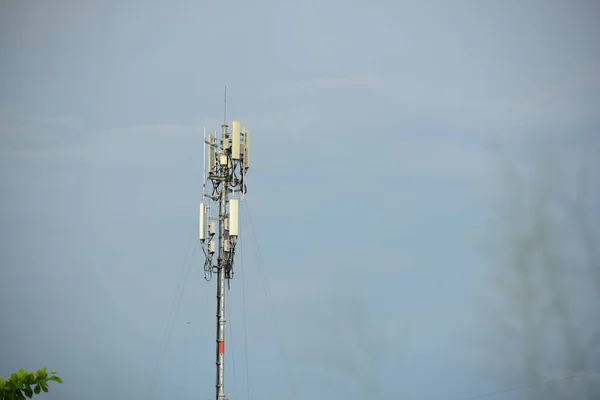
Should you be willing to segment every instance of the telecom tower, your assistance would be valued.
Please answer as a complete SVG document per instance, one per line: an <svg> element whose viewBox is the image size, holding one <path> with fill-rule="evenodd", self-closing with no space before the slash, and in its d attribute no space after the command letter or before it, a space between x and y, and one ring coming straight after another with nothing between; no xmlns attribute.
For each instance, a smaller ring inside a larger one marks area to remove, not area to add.
<svg viewBox="0 0 600 400"><path fill-rule="evenodd" d="M216 341L216 400L226 400L224 389L225 331L225 293L233 276L234 255L239 232L239 205L246 192L245 181L250 159L250 131L242 127L240 121L233 120L231 132L224 119L221 131L221 138L218 140L216 131L207 137L204 129L204 154L203 199L199 209L199 238L206 258L204 268L206 281L211 281L213 272L217 272L217 318ZM211 202L218 207L218 216L211 217ZM217 233L216 221L218 224L218 249L214 238Z"/></svg>

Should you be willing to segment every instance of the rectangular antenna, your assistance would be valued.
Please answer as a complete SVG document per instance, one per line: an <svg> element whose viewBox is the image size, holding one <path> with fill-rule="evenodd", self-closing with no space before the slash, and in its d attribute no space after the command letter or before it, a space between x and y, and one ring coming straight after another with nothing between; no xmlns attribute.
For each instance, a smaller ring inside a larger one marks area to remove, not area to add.
<svg viewBox="0 0 600 400"><path fill-rule="evenodd" d="M207 225L208 229L208 234L212 236L216 234L216 225L213 221L213 223L210 223Z"/></svg>
<svg viewBox="0 0 600 400"><path fill-rule="evenodd" d="M200 202L199 213L199 240L203 242L206 238L206 228L205 224L206 208L205 204L201 203Z"/></svg>
<svg viewBox="0 0 600 400"><path fill-rule="evenodd" d="M214 172L215 164L215 155L216 137L213 135L209 135L208 138L208 169L209 175L213 173Z"/></svg>
<svg viewBox="0 0 600 400"><path fill-rule="evenodd" d="M244 169L246 169L247 170L250 166L250 130L246 129L245 129L244 136Z"/></svg>
<svg viewBox="0 0 600 400"><path fill-rule="evenodd" d="M223 167L224 167L228 166L228 162L229 162L227 155L223 152L220 152L218 153L220 165Z"/></svg>
<svg viewBox="0 0 600 400"><path fill-rule="evenodd" d="M229 236L238 236L239 232L239 199L231 199L229 204L230 208L229 213Z"/></svg>
<svg viewBox="0 0 600 400"><path fill-rule="evenodd" d="M203 198L204 200L206 185L206 169L207 165L206 158L206 127L204 127L203 130L203 194Z"/></svg>
<svg viewBox="0 0 600 400"><path fill-rule="evenodd" d="M236 160L240 160L240 152L241 130L241 122L238 120L234 120L232 123L232 147L231 149L232 159Z"/></svg>

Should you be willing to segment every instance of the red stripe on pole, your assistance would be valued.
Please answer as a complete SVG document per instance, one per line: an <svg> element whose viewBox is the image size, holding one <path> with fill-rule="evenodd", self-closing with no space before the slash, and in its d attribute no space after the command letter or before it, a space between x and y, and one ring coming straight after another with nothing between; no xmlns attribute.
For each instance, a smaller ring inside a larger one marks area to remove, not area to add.
<svg viewBox="0 0 600 400"><path fill-rule="evenodd" d="M224 341L220 341L222 342L219 342L219 352L220 354L224 354L225 350L224 345Z"/></svg>

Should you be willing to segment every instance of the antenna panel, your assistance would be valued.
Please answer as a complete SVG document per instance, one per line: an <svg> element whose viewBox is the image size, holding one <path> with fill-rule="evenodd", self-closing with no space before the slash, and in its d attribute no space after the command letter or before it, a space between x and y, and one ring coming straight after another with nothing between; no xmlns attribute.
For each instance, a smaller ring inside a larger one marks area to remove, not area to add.
<svg viewBox="0 0 600 400"><path fill-rule="evenodd" d="M224 167L228 165L228 158L226 154L222 152L220 152L219 155L219 159L220 165Z"/></svg>
<svg viewBox="0 0 600 400"><path fill-rule="evenodd" d="M246 129L244 133L244 168L247 170L250 166L250 130Z"/></svg>
<svg viewBox="0 0 600 400"><path fill-rule="evenodd" d="M204 241L206 237L205 236L205 231L206 233L205 226L206 208L205 204L201 203L200 202L199 211L199 240Z"/></svg>
<svg viewBox="0 0 600 400"><path fill-rule="evenodd" d="M208 138L209 145L208 152L208 168L209 174L214 172L215 164L215 151L216 137L213 135L209 135Z"/></svg>
<svg viewBox="0 0 600 400"><path fill-rule="evenodd" d="M241 131L241 122L238 120L234 120L232 123L232 154L232 159L236 160L240 160L240 153Z"/></svg>
<svg viewBox="0 0 600 400"><path fill-rule="evenodd" d="M216 243L214 241L210 241L208 244L208 253L213 254L215 253L216 249Z"/></svg>
<svg viewBox="0 0 600 400"><path fill-rule="evenodd" d="M223 251L226 252L230 252L231 248L231 245L229 241L228 240L224 240L223 243Z"/></svg>
<svg viewBox="0 0 600 400"><path fill-rule="evenodd" d="M208 224L208 234L212 236L216 234L216 224L213 222Z"/></svg>
<svg viewBox="0 0 600 400"><path fill-rule="evenodd" d="M229 236L238 236L239 232L239 199L231 199L229 206L230 207L229 214Z"/></svg>

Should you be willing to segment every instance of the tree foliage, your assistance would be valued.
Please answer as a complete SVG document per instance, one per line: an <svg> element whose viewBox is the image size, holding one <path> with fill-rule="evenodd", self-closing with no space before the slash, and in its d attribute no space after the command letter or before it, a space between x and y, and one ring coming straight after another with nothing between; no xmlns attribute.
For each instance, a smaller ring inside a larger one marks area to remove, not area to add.
<svg viewBox="0 0 600 400"><path fill-rule="evenodd" d="M599 228L600 215L596 206L598 199L596 168L592 168L581 159L575 161L559 151L529 158L527 166L505 165L506 185L502 234L496 242L501 251L496 254L497 275L495 280L504 299L505 313L494 313L496 332L493 336L503 341L497 344L498 355L504 364L504 370L514 374L511 385L536 384L545 380L581 374L594 371L600 357L600 326L597 322L598 308L593 306L600 298L600 235ZM566 379L551 385L541 385L530 391L530 398L598 398L600 383L596 375L583 379Z"/></svg>
<svg viewBox="0 0 600 400"><path fill-rule="evenodd" d="M63 384L61 378L57 376L55 370L48 374L45 367L35 372L29 372L22 368L18 373L14 373L7 379L0 378L0 400L23 400L27 398L32 398L34 394L38 394L41 392L48 392L48 384L52 381Z"/></svg>

